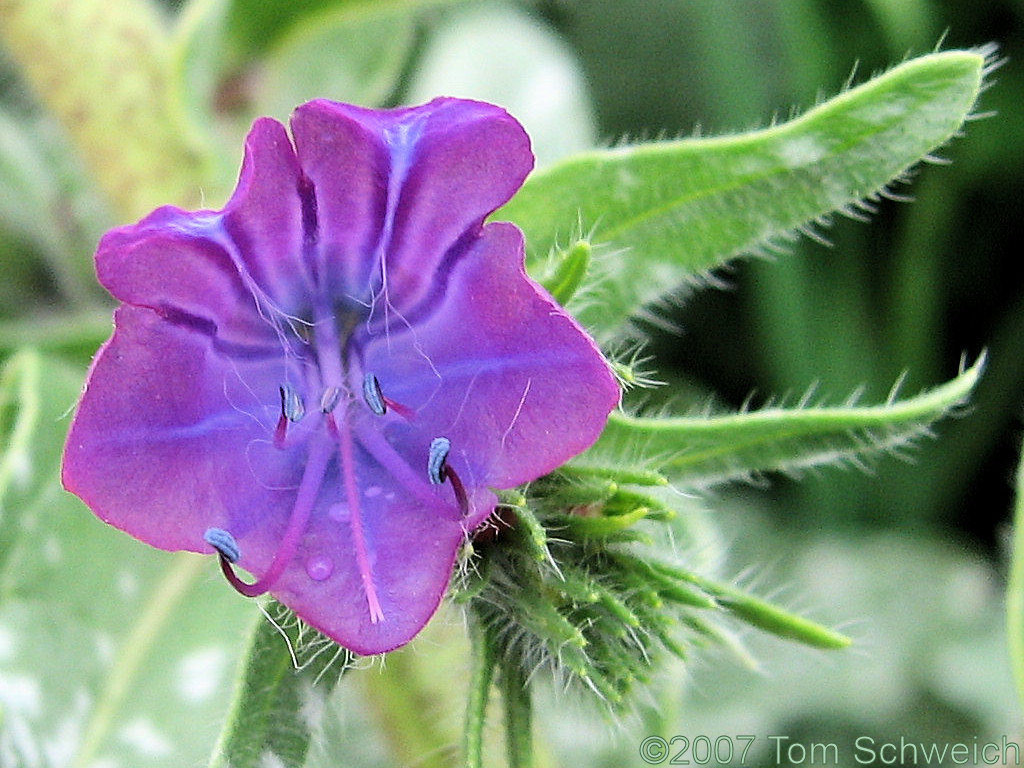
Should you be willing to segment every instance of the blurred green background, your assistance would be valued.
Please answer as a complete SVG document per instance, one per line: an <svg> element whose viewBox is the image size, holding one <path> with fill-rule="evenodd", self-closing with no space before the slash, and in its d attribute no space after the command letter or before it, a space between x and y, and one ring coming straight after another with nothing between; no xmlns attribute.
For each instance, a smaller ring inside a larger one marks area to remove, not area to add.
<svg viewBox="0 0 1024 768"><path fill-rule="evenodd" d="M541 164L586 146L647 138L738 131L783 119L819 98L916 53L996 42L1006 63L993 74L978 111L995 115L969 124L965 135L938 153L952 164L927 164L892 191L915 202L878 201L869 223L841 218L816 230L831 246L804 236L779 244L775 258L740 261L721 277L725 290L686 291L650 327L652 365L669 384L651 398L710 393L723 405L797 400L813 388L815 402L839 403L861 389L863 402L883 401L902 375L901 392L909 394L952 377L962 361L988 349L990 364L971 407L901 461L885 458L864 471L838 469L719 494L707 502L729 545L723 554L725 571L815 618L840 625L859 641L853 652L829 656L745 636L764 675L723 654L670 670L625 724L615 725L551 692L537 720L551 764L642 765L636 750L642 736L755 734L758 764L775 765L767 735L840 745L841 764L852 764L852 738L967 741L1002 736L1024 741L1003 645L1002 588L1024 381L1024 283L1012 257L1024 223L1024 1L1015 0L544 0L513 2L383 2L234 0L215 43L195 46L189 98L213 109L228 182L237 168L240 138L254 113L285 115L297 102L320 95L374 105L423 100L441 92L502 102L527 124ZM92 185L58 126L39 108L10 60L0 54L0 101L22 129L0 126L1 158L34 156L36 163L0 166L0 340L6 349L39 335L70 359L83 364L108 327L89 265L95 238L119 216ZM337 705L355 729L366 716L358 704L363 685L351 684ZM82 312L67 338L50 332L56 311ZM213 187L205 204L220 204Z"/></svg>

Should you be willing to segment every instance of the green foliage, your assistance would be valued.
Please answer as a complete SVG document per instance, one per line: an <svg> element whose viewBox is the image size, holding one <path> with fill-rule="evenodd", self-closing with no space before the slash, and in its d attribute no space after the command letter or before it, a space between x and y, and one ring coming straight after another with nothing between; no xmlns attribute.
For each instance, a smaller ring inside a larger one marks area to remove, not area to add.
<svg viewBox="0 0 1024 768"><path fill-rule="evenodd" d="M1006 611L1007 639L1013 676L1020 702L1024 705L1024 453L1022 456L1016 478L1016 506L1014 516L1014 535L1011 567L1007 589Z"/></svg>
<svg viewBox="0 0 1024 768"><path fill-rule="evenodd" d="M728 634L715 627L730 617L777 635L822 648L843 648L850 642L841 635L697 573L672 560L654 544L667 534L666 520L693 514L671 493L659 498L558 473L533 483L519 505L500 508L492 529L478 535L454 599L467 605L473 622L481 628L478 640L494 646L490 654L506 676L528 675L538 668L547 669L567 684L592 692L613 709L632 707L635 688L650 681L655 659L666 653L685 659L690 645L721 641ZM590 499L588 503L566 506L569 498ZM648 522L653 508L662 522ZM675 532L686 539L685 527Z"/></svg>
<svg viewBox="0 0 1024 768"><path fill-rule="evenodd" d="M206 191L207 205L226 196L237 167L237 151L252 120L265 114L286 121L295 105L314 98L326 98L368 105L383 105L391 98L407 67L423 24L440 7L457 4L460 0L304 0L292 3L268 3L245 0L193 0L180 15L171 40L172 84L175 113L188 132L224 147L215 185Z"/></svg>
<svg viewBox="0 0 1024 768"><path fill-rule="evenodd" d="M86 257L102 230L98 223L107 217L100 202L85 180L76 160L50 120L42 117L0 112L0 243L6 238L12 238L3 250L13 249L15 242L23 243L38 254L64 299L74 305L83 306L100 295ZM0 314L11 315L24 308L24 292L31 289L32 259L22 259L13 263L5 281L6 289L0 295Z"/></svg>
<svg viewBox="0 0 1024 768"><path fill-rule="evenodd" d="M212 180L209 148L193 144L189 135L182 133L171 108L168 40L157 11L151 3L132 0L115 4L82 0L71 5L45 0L28 3L6 0L0 4L0 38L20 62L26 78L72 138L94 178L120 216L131 220L164 203L198 205L202 186Z"/></svg>
<svg viewBox="0 0 1024 768"><path fill-rule="evenodd" d="M622 454L633 454L641 465L660 473L685 486L707 486L773 471L794 472L802 469L845 461L856 463L871 455L887 451L895 452L928 433L930 425L967 401L982 372L984 357L957 378L937 388L906 400L891 399L885 405L828 407L818 406L788 408L774 407L734 414L652 418L613 414L598 443L571 463L574 468L615 470L623 465Z"/></svg>
<svg viewBox="0 0 1024 768"><path fill-rule="evenodd" d="M592 230L596 281L569 306L601 340L626 332L625 323L671 290L736 256L752 253L834 211L854 211L861 202L872 197L956 133L975 105L989 53L956 52L928 55L906 63L809 111L795 120L760 131L729 137L658 142L582 153L532 175L517 196L496 215L521 225L530 249L529 268L536 270L548 253L566 240L577 222Z"/></svg>

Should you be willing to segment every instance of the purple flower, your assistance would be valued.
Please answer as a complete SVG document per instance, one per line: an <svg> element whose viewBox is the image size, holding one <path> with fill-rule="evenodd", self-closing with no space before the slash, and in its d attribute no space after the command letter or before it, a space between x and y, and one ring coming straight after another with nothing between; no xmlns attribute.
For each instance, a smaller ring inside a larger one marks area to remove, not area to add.
<svg viewBox="0 0 1024 768"><path fill-rule="evenodd" d="M495 489L512 488L550 471L594 442L619 397L616 382L590 337L524 273L522 235L515 225L482 221L515 192L533 165L528 139L520 125L497 106L440 98L419 108L378 111L320 100L298 107L290 123L292 139L274 119L259 119L251 130L237 188L224 210L190 212L164 206L138 223L108 232L95 254L99 279L119 301L113 334L93 363L66 447L62 479L99 517L158 548L220 554L224 574L246 595L270 591L305 620L357 653L379 653L406 643L424 626L444 594L460 544L495 509ZM233 570L234 561L257 579L246 583Z"/></svg>

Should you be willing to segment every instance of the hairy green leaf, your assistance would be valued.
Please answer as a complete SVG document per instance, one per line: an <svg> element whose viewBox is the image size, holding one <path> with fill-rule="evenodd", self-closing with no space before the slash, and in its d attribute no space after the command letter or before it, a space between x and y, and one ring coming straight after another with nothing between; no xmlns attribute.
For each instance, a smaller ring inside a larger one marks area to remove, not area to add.
<svg viewBox="0 0 1024 768"><path fill-rule="evenodd" d="M845 92L790 122L735 136L657 142L582 153L532 174L518 195L495 216L520 224L527 237L530 270L541 271L549 253L585 231L595 246L590 284L575 297L569 308L603 341L628 329L626 321L671 290L738 255L752 253L834 211L853 211L955 134L969 116L979 92L987 62L986 52L952 51L927 55L903 64L865 84Z"/></svg>
<svg viewBox="0 0 1024 768"><path fill-rule="evenodd" d="M603 467L617 469L632 459L685 485L706 486L769 471L794 471L815 466L859 460L870 455L900 448L927 433L929 426L966 400L980 376L984 363L983 357L955 379L914 397L873 406L810 407L789 409L776 407L728 415L652 418L613 414L595 446L572 462L573 467L597 472Z"/></svg>

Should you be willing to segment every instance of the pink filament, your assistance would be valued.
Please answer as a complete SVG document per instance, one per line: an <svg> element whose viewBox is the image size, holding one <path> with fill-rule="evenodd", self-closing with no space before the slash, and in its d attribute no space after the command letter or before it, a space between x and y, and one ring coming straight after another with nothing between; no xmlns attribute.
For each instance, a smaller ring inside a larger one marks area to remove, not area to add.
<svg viewBox="0 0 1024 768"><path fill-rule="evenodd" d="M297 493L292 512L286 529L269 567L262 577L250 584L241 580L235 572L230 562L221 554L220 561L222 570L229 583L240 593L249 597L254 597L269 591L280 577L293 558L306 528L320 489L333 449L332 443L324 440L314 440Z"/></svg>

